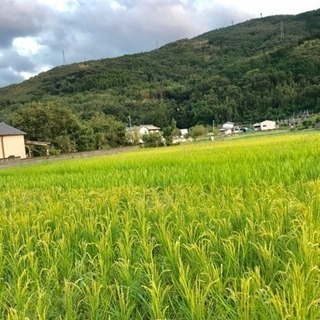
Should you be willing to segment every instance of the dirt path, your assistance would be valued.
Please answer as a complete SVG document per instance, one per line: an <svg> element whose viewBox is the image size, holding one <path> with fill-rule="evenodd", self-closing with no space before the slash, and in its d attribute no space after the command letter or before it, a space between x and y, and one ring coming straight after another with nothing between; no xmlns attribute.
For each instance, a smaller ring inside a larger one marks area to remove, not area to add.
<svg viewBox="0 0 320 320"><path fill-rule="evenodd" d="M99 156L104 155L108 155L135 150L140 148L137 146L128 146L126 147L122 147L104 150L100 150L81 152L74 153L70 154L66 154L55 156L51 156L31 158L11 160L5 159L7 160L0 160L0 169L8 168L13 167L17 167L29 164L35 164L43 162L63 160L63 159L84 158Z"/></svg>

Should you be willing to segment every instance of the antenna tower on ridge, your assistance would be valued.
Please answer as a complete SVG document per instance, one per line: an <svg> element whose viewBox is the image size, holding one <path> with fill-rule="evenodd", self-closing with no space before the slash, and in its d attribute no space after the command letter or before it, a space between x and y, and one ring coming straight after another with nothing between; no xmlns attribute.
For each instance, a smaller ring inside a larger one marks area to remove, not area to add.
<svg viewBox="0 0 320 320"><path fill-rule="evenodd" d="M66 62L64 50L62 50L62 55L63 65L66 65Z"/></svg>

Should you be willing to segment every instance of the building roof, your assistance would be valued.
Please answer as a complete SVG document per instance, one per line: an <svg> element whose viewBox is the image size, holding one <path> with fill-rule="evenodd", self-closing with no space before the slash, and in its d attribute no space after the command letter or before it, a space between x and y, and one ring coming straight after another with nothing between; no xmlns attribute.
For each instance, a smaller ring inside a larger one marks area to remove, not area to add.
<svg viewBox="0 0 320 320"><path fill-rule="evenodd" d="M160 128L153 125L141 125L140 128L143 128L144 127L148 129L149 130L160 130Z"/></svg>
<svg viewBox="0 0 320 320"><path fill-rule="evenodd" d="M271 123L275 123L275 121L269 120L265 120L262 122L260 123L266 123L267 122Z"/></svg>
<svg viewBox="0 0 320 320"><path fill-rule="evenodd" d="M222 128L229 129L233 129L234 127L234 123L229 121L227 122L225 122L222 126Z"/></svg>
<svg viewBox="0 0 320 320"><path fill-rule="evenodd" d="M21 135L25 135L26 133L13 127L6 124L2 122L0 124L0 136L8 136Z"/></svg>

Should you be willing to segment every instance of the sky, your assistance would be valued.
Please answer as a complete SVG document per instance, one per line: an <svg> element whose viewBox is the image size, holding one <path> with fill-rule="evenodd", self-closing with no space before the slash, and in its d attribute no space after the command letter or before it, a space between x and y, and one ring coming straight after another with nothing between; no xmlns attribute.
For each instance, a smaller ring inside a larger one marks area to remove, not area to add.
<svg viewBox="0 0 320 320"><path fill-rule="evenodd" d="M39 73L60 65L91 60L116 57L123 55L149 51L174 41L185 38L191 38L208 31L242 22L249 19L278 14L295 14L320 8L319 0L170 0L1 0L0 9L0 88L15 83L19 83Z"/></svg>

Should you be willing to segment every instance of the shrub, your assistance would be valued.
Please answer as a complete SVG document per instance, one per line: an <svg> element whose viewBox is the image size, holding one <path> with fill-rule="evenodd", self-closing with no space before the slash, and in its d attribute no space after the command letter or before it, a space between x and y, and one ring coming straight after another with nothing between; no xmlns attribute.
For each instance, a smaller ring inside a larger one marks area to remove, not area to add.
<svg viewBox="0 0 320 320"><path fill-rule="evenodd" d="M147 134L142 137L143 142L146 147L158 147L162 145L163 145L163 137L161 133L155 133L151 134Z"/></svg>
<svg viewBox="0 0 320 320"><path fill-rule="evenodd" d="M207 130L205 126L201 125L196 125L191 128L190 127L189 135L193 138L195 139L206 134L207 132Z"/></svg>

